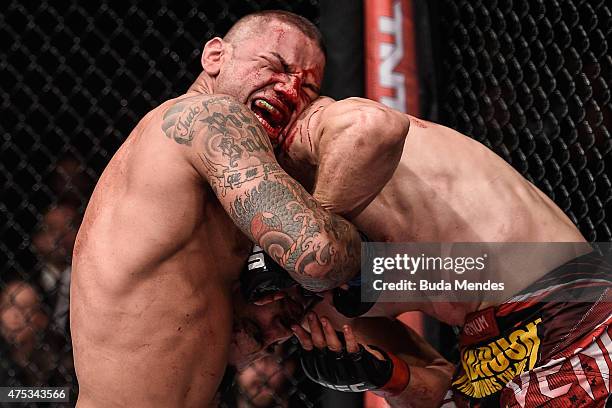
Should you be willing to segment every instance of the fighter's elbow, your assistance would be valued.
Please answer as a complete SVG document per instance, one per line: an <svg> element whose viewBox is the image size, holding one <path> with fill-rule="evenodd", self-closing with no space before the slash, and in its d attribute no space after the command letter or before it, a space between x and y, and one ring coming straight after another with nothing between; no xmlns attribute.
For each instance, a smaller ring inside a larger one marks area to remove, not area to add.
<svg viewBox="0 0 612 408"><path fill-rule="evenodd" d="M295 268L304 272L296 280L307 289L316 292L326 291L337 287L347 282L357 274L359 273L360 259L360 240L356 231L355 234L347 234L347 240L341 242L331 234L323 234L319 237L320 241L314 247L318 249L304 256L301 267Z"/></svg>
<svg viewBox="0 0 612 408"><path fill-rule="evenodd" d="M410 121L407 115L379 104L365 104L360 106L351 124L356 134L360 136L367 145L373 145L382 150L388 150L403 146L403 144L408 133L410 125Z"/></svg>

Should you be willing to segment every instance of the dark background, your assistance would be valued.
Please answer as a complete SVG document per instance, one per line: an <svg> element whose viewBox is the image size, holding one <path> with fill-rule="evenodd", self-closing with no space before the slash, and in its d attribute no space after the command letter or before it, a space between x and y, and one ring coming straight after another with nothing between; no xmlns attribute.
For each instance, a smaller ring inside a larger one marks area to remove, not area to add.
<svg viewBox="0 0 612 408"><path fill-rule="evenodd" d="M323 92L335 97L363 96L362 5L357 1L230 1L135 2L131 1L71 2L5 2L0 11L0 90L2 97L0 156L0 287L11 278L34 280L41 261L32 248L31 235L39 226L46 208L68 199L83 212L93 185L120 144L143 115L163 101L183 93L200 72L200 52L207 39L224 33L238 18L255 10L278 8L295 12L321 24L330 52ZM612 241L610 218L612 198L610 171L612 151L610 85L611 81L612 9L604 0L414 0L421 83L422 116L454 128L486 144L553 199L591 241ZM67 158L78 164L79 182L58 176L58 163ZM299 399L308 407L315 403L319 390ZM450 336L443 335L442 347L451 348ZM294 396L301 394L302 380L295 382Z"/></svg>

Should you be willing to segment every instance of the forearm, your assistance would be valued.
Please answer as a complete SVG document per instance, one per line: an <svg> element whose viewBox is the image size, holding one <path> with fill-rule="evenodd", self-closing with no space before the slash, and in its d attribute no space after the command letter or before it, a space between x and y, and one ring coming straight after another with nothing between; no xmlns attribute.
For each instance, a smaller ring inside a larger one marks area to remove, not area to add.
<svg viewBox="0 0 612 408"><path fill-rule="evenodd" d="M338 286L347 281L359 272L361 243L359 235L355 227L343 218L326 210L319 204L294 180L284 174L278 174L261 182L247 195L247 199L236 198L229 209L230 216L235 220L242 231L261 247L302 286L311 291L324 291Z"/></svg>
<svg viewBox="0 0 612 408"><path fill-rule="evenodd" d="M411 366L410 369L410 381L408 385L399 395L393 396L388 396L382 395L390 407L404 408L408 407L413 408L425 408L438 407L442 401L451 383L447 368L443 367L430 367L424 368Z"/></svg>
<svg viewBox="0 0 612 408"><path fill-rule="evenodd" d="M354 320L353 325L356 334L364 343L373 344L383 348L387 351L393 353L407 364L410 374L410 378L407 386L399 395L391 396L382 392L381 394L392 407L438 407L450 385L454 370L454 366L440 355L435 349L413 330L399 321L382 318L360 318Z"/></svg>

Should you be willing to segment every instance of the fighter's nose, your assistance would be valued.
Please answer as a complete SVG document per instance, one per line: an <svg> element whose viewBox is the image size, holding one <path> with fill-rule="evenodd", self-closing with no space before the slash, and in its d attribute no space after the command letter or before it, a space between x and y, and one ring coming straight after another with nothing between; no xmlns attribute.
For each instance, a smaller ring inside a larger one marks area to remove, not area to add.
<svg viewBox="0 0 612 408"><path fill-rule="evenodd" d="M275 91L281 94L285 99L291 103L290 107L292 110L297 103L299 96L299 92L301 85L301 80L299 76L295 75L287 75L286 80L277 82L274 87Z"/></svg>

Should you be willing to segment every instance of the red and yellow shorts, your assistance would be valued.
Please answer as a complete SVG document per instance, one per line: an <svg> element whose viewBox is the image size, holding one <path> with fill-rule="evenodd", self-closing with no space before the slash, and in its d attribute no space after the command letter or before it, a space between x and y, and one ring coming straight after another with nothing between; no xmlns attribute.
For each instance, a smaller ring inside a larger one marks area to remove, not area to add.
<svg viewBox="0 0 612 408"><path fill-rule="evenodd" d="M587 255L561 266L532 285L519 296L497 307L469 314L459 336L460 361L450 389L441 406L445 408L458 407L605 407L610 396L612 361L612 284L610 280L610 265L595 255ZM581 302L554 301L561 298L568 299L568 291L580 291ZM586 276L583 269L585 262L593 262L593 267ZM579 277L575 274L577 264L581 272ZM592 300L584 302L585 294Z"/></svg>

